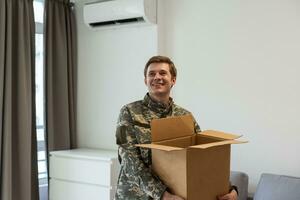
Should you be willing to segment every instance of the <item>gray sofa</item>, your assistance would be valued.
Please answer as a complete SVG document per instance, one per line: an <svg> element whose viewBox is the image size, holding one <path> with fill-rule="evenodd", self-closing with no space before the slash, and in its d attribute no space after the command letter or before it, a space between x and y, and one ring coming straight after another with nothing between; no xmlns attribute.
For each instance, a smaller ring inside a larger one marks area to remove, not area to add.
<svg viewBox="0 0 300 200"><path fill-rule="evenodd" d="M253 200L300 200L300 177L295 177L282 175L263 173L261 176L255 192ZM238 200L243 200L252 199L248 197L248 175L242 172L231 171L230 180L232 184L237 186L239 191L239 195Z"/></svg>
<svg viewBox="0 0 300 200"><path fill-rule="evenodd" d="M254 200L300 200L300 178L296 177L280 175L263 173L261 176L256 191L254 195Z"/></svg>

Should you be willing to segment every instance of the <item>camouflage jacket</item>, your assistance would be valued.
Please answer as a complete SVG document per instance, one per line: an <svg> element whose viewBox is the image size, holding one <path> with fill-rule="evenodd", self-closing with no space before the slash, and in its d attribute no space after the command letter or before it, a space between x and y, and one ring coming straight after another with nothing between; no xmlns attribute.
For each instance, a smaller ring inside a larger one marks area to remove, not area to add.
<svg viewBox="0 0 300 200"><path fill-rule="evenodd" d="M190 114L190 112L174 104L172 99L170 97L170 103L168 107L160 103L153 101L147 93L143 100L137 101L126 105L121 109L118 121L116 133L116 142L119 147L118 150L119 158L121 166L115 198L117 200L142 200L161 199L162 195L166 189L166 187L162 181L154 173L151 169L151 150L134 146L136 144L147 143L151 143L151 138L150 123L152 119L164 118L166 117ZM201 131L199 126L195 121L195 131L197 132Z"/></svg>

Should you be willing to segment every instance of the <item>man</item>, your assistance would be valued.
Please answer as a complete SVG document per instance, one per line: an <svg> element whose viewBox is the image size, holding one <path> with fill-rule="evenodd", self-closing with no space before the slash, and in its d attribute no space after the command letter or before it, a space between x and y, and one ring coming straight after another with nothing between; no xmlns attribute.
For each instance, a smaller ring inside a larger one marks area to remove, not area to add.
<svg viewBox="0 0 300 200"><path fill-rule="evenodd" d="M147 143L151 143L150 121L154 119L190 114L191 113L175 104L170 96L171 89L175 85L177 73L174 63L168 57L160 56L153 56L146 64L144 71L144 82L148 88L148 92L145 96L143 100L137 101L126 105L121 109L116 132L116 138L118 146L119 159L121 166L115 200L148 200L152 199L163 200L183 200L182 198L173 194L169 193L167 188L155 173L151 170L151 150L143 148L136 147L135 144ZM220 200L237 200L237 193L236 189L232 189L229 194L219 197ZM199 125L194 120L195 126L195 132L201 132Z"/></svg>

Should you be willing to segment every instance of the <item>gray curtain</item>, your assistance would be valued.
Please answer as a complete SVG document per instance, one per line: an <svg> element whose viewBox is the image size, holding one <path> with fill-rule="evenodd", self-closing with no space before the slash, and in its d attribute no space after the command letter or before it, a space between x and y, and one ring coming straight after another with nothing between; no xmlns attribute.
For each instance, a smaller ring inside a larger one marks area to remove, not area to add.
<svg viewBox="0 0 300 200"><path fill-rule="evenodd" d="M33 4L32 0L1 0L0 3L0 159L0 200L38 200L38 181L37 158L37 147L35 127L35 46L34 38L35 32L35 26L33 14Z"/></svg>
<svg viewBox="0 0 300 200"><path fill-rule="evenodd" d="M75 113L76 69L76 54L77 50L76 43L76 34L74 10L73 5L67 0L45 0L45 66L46 76L46 121L47 141L48 151L67 149L71 149L76 147Z"/></svg>

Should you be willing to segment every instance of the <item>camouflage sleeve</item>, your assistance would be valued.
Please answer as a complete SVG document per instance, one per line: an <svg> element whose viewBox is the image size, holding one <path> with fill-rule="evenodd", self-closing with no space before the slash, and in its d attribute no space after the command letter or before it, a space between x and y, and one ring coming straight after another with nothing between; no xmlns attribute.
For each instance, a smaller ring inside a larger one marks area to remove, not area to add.
<svg viewBox="0 0 300 200"><path fill-rule="evenodd" d="M161 199L162 195L166 189L166 187L161 181L158 177L153 174L152 173L150 168L146 166L141 157L141 153L140 152L139 147L133 146L138 143L135 135L136 131L132 123L132 119L128 109L129 108L123 107L120 114L117 127L116 134L116 141L119 146L119 155L121 160L121 164L123 168L125 176L127 176L127 180L129 180L135 185L136 185L149 196L155 199Z"/></svg>

